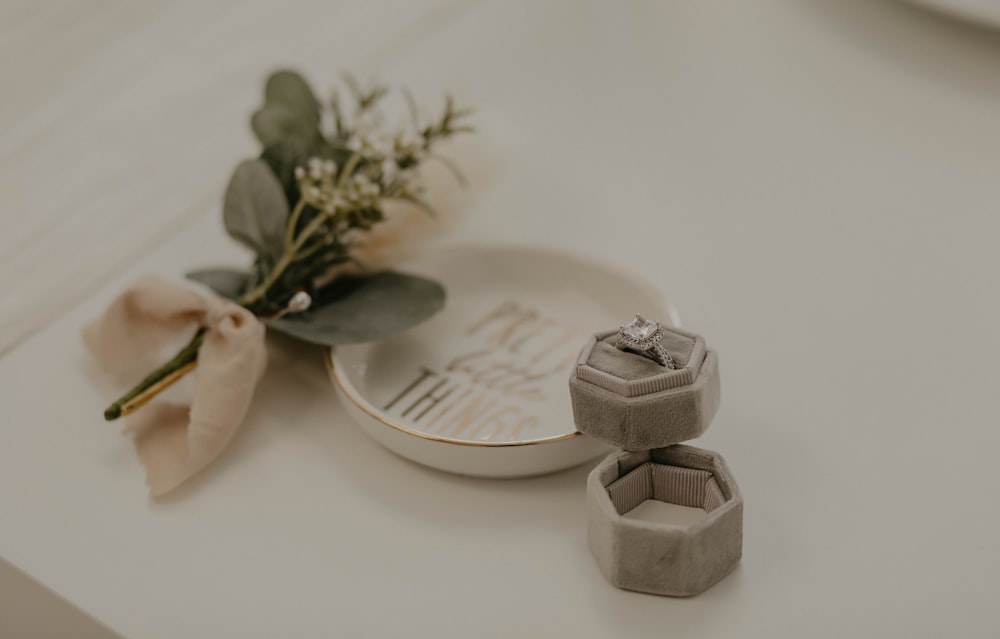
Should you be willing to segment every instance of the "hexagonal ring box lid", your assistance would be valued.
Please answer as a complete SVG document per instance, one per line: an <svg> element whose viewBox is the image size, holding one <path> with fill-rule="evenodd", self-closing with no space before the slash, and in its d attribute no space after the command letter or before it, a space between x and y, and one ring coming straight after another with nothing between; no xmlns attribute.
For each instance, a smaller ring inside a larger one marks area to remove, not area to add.
<svg viewBox="0 0 1000 639"><path fill-rule="evenodd" d="M684 445L676 445L650 451L613 453L596 467L588 477L588 536L590 548L603 574L613 585L624 589L667 596L691 596L703 592L731 572L741 558L743 500L739 489L723 458L715 452ZM648 499L704 509L708 514L690 527L627 517L627 513Z"/></svg>
<svg viewBox="0 0 1000 639"><path fill-rule="evenodd" d="M717 411L720 399L720 384L717 353L708 349L702 337L680 329L664 327L661 344L674 359L677 369L669 369L642 355L616 348L617 331L602 332L592 337L584 347L570 379L570 387L575 424L578 430L626 450L636 451L662 447L696 438L704 433Z"/></svg>

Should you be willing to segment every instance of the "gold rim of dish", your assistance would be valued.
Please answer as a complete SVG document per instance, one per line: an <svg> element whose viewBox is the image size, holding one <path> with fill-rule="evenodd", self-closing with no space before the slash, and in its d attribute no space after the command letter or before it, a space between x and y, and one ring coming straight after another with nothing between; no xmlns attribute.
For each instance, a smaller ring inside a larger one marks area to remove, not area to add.
<svg viewBox="0 0 1000 639"><path fill-rule="evenodd" d="M506 442L480 442L447 438L420 431L389 419L385 415L378 412L362 397L356 391L352 385L346 382L337 366L333 361L332 347L324 350L324 357L328 372L334 383L347 398L359 409L376 420L401 432L427 440L453 445L479 447L502 447L523 446L550 443L573 438L582 435L578 430L565 434L540 439Z"/></svg>

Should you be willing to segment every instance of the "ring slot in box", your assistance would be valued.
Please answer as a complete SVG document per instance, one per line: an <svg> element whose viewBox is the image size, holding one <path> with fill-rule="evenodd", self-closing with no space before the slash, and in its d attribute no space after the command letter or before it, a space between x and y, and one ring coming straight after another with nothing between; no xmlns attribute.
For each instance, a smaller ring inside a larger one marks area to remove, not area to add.
<svg viewBox="0 0 1000 639"><path fill-rule="evenodd" d="M731 572L742 556L742 495L724 459L715 452L682 445L677 445L648 451L612 454L594 469L588 477L589 545L603 574L613 585L624 589L669 596L691 596L703 592ZM690 527L631 518L626 515L647 499L705 509L705 517Z"/></svg>
<svg viewBox="0 0 1000 639"><path fill-rule="evenodd" d="M578 430L626 450L636 451L662 447L696 438L704 433L717 411L720 397L720 384L717 353L707 348L701 336L674 328L666 328L661 343L677 364L678 369L668 369L639 354L618 350L615 345L616 331L601 333L591 338L582 351L570 380L570 388L575 422Z"/></svg>

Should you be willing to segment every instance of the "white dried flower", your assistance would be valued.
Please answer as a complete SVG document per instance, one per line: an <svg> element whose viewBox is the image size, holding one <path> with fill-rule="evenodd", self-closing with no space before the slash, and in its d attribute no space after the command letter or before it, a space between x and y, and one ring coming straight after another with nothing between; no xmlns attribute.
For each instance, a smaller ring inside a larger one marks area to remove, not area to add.
<svg viewBox="0 0 1000 639"><path fill-rule="evenodd" d="M297 291L291 298L288 303L286 308L288 313L297 313L307 310L312 305L312 298L306 291Z"/></svg>
<svg viewBox="0 0 1000 639"><path fill-rule="evenodd" d="M318 182L323 176L322 165L320 158L310 158L307 162L309 178Z"/></svg>
<svg viewBox="0 0 1000 639"><path fill-rule="evenodd" d="M330 159L322 159L313 157L307 160L305 167L296 167L295 174L300 193L304 202L315 208L332 213L335 211L334 196L336 189L335 181L337 168L336 163Z"/></svg>

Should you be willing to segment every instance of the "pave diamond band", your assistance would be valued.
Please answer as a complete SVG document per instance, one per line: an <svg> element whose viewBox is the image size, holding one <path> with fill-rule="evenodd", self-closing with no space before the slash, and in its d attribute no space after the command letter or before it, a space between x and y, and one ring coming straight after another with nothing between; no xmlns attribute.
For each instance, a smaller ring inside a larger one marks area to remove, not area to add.
<svg viewBox="0 0 1000 639"><path fill-rule="evenodd" d="M669 369L676 369L676 364L667 350L660 344L657 344L643 353L661 365Z"/></svg>
<svg viewBox="0 0 1000 639"><path fill-rule="evenodd" d="M676 369L676 365L672 357L660 343L662 339L664 331L659 322L647 320L637 313L635 319L627 325L621 325L617 338L616 347L622 350L631 351L644 356L669 369Z"/></svg>

